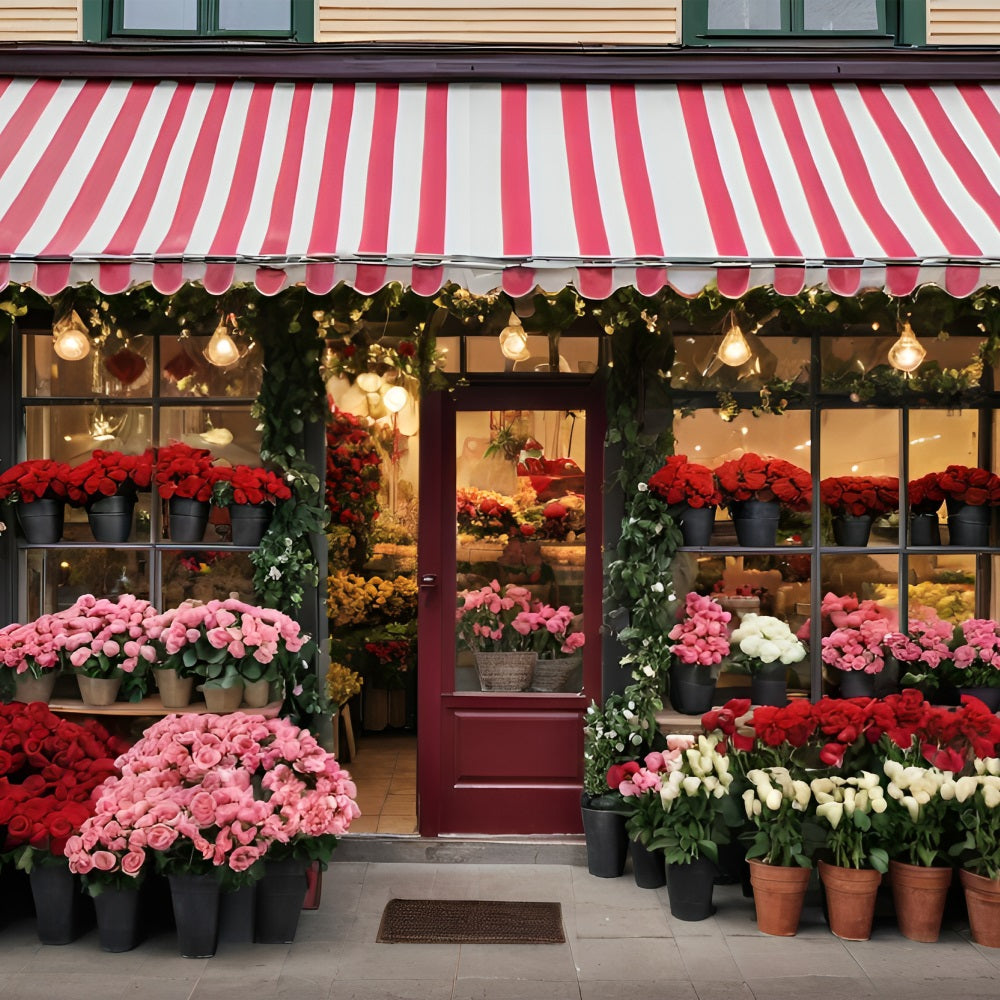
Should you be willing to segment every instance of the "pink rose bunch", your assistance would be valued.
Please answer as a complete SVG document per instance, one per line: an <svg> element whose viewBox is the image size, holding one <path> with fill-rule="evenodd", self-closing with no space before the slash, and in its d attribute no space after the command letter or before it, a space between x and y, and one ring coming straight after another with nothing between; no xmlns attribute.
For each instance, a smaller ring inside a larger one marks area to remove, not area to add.
<svg viewBox="0 0 1000 1000"><path fill-rule="evenodd" d="M953 625L935 616L926 620L911 620L907 633L887 633L885 640L886 650L902 663L921 664L932 670L937 669L942 662L951 658L950 644L953 636Z"/></svg>
<svg viewBox="0 0 1000 1000"><path fill-rule="evenodd" d="M986 619L969 619L961 623L955 634L955 646L952 653L954 666L960 686L974 687L981 686L1000 686L1000 638L997 621Z"/></svg>
<svg viewBox="0 0 1000 1000"><path fill-rule="evenodd" d="M65 633L65 612L54 614L46 614L26 624L13 623L0 629L0 664L20 674L28 673L37 678L41 677L43 671L58 669L61 665L59 644Z"/></svg>
<svg viewBox="0 0 1000 1000"><path fill-rule="evenodd" d="M356 789L347 772L306 732L286 720L236 713L224 716L187 714L167 717L149 728L138 742L116 762L122 774L105 781L95 805L95 813L66 844L65 853L71 870L84 876L90 887L124 883L143 874L151 864L164 873L215 872L225 884L236 885L255 880L263 873L261 860L276 857L327 861L339 837L360 813L355 801Z"/></svg>
<svg viewBox="0 0 1000 1000"><path fill-rule="evenodd" d="M845 626L836 628L830 635L821 639L821 658L824 663L843 671L861 671L871 674L879 674L885 666L885 643L890 631L890 624L884 617L862 619L857 626Z"/></svg>
<svg viewBox="0 0 1000 1000"><path fill-rule="evenodd" d="M823 598L821 604L821 617L824 635L830 635L833 630L839 628L857 629L864 621L884 619L894 627L895 623L892 613L874 601L867 599L860 601L854 593L842 596L828 592ZM807 619L796 633L797 637L805 641L809 640L811 619Z"/></svg>
<svg viewBox="0 0 1000 1000"><path fill-rule="evenodd" d="M683 619L670 630L668 637L676 643L669 648L681 663L708 666L717 664L730 653L728 627L732 615L710 597L691 592L686 595Z"/></svg>
<svg viewBox="0 0 1000 1000"><path fill-rule="evenodd" d="M147 601L126 593L115 600L96 598L92 595L84 595L66 612L64 634L59 644L69 665L87 676L106 678L120 670L127 674L135 672L140 663L144 665L156 661L156 651L149 641L147 625L158 611Z"/></svg>

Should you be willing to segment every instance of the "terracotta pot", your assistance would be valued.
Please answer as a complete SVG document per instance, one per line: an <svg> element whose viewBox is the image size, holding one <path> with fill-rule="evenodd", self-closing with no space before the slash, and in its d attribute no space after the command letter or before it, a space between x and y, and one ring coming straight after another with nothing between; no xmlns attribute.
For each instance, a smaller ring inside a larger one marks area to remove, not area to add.
<svg viewBox="0 0 1000 1000"><path fill-rule="evenodd" d="M839 867L820 860L818 867L826 895L828 920L831 932L841 939L856 941L868 940L871 934L877 891L882 879L882 874L872 869L855 869Z"/></svg>
<svg viewBox="0 0 1000 1000"><path fill-rule="evenodd" d="M963 869L959 874L964 891L970 924L972 941L985 947L1000 948L1000 878L992 880Z"/></svg>
<svg viewBox="0 0 1000 1000"><path fill-rule="evenodd" d="M811 869L794 866L778 866L756 860L748 860L759 931L776 936L794 936L797 932L805 896L811 875Z"/></svg>
<svg viewBox="0 0 1000 1000"><path fill-rule="evenodd" d="M890 879L895 911L900 932L906 938L920 942L934 942L938 940L948 889L952 880L952 869L948 867L929 867L912 865L894 860L890 862Z"/></svg>

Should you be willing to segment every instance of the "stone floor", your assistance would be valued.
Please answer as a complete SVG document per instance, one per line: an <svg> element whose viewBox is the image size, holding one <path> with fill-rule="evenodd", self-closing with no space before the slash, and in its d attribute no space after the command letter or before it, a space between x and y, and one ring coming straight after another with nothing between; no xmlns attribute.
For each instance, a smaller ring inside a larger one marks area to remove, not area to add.
<svg viewBox="0 0 1000 1000"><path fill-rule="evenodd" d="M769 938L756 931L752 904L736 885L715 887L716 916L700 923L685 923L671 918L665 890L638 890L630 875L609 881L591 877L583 866L570 864L386 863L346 860L334 863L324 876L321 909L303 912L296 941L291 946L222 945L213 959L194 960L178 957L172 931L166 921L132 953L101 954L93 930L69 946L39 946L31 917L0 907L0 1000L215 1000L273 998L301 1000L693 1000L839 1000L874 997L905 1000L1000 997L1000 952L971 944L960 906L937 944L915 944L902 938L889 918L879 920L869 943L844 943L829 934L817 899L810 900L797 938ZM532 946L377 944L375 939L383 906L391 897L468 898L560 901L567 943Z"/></svg>

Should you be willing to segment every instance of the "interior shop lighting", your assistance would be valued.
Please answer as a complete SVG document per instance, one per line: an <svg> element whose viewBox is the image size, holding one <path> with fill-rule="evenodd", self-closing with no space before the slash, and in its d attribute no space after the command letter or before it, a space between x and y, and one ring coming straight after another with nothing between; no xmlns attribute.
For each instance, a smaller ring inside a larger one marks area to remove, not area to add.
<svg viewBox="0 0 1000 1000"><path fill-rule="evenodd" d="M66 312L53 326L53 349L58 357L66 361L78 361L84 359L90 353L91 343L86 326L76 311L71 309Z"/></svg>
<svg viewBox="0 0 1000 1000"><path fill-rule="evenodd" d="M906 373L912 373L918 368L926 356L926 350L919 342L913 331L909 321L905 321L899 338L888 351L888 362L893 368Z"/></svg>
<svg viewBox="0 0 1000 1000"><path fill-rule="evenodd" d="M518 316L512 312L509 317L508 324L501 332L499 336L500 348L504 357L514 361L523 361L528 359L531 355L527 342L528 337Z"/></svg>
<svg viewBox="0 0 1000 1000"><path fill-rule="evenodd" d="M214 366L224 368L234 364L240 359L240 351L230 331L231 317L224 317L213 334L204 352L206 359Z"/></svg>
<svg viewBox="0 0 1000 1000"><path fill-rule="evenodd" d="M356 384L359 389L366 393L377 393L382 385L382 379L380 375L373 371L366 371L359 374L356 379Z"/></svg>
<svg viewBox="0 0 1000 1000"><path fill-rule="evenodd" d="M738 367L746 363L752 357L752 351L741 328L736 320L735 314L730 312L726 321L727 328L716 355L721 363L731 367Z"/></svg>
<svg viewBox="0 0 1000 1000"><path fill-rule="evenodd" d="M410 395L408 391L404 386L398 385L393 385L386 390L382 398L386 409L392 413L398 413L406 406L410 399Z"/></svg>

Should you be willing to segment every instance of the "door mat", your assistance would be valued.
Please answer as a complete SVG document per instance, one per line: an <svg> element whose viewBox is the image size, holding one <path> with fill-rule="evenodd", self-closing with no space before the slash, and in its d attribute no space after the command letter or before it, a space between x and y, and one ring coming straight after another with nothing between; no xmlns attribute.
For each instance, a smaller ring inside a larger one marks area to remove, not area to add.
<svg viewBox="0 0 1000 1000"><path fill-rule="evenodd" d="M556 902L529 902L458 900L393 899L385 906L376 941L390 943L460 943L547 944L563 943L565 939L561 918L561 905Z"/></svg>

